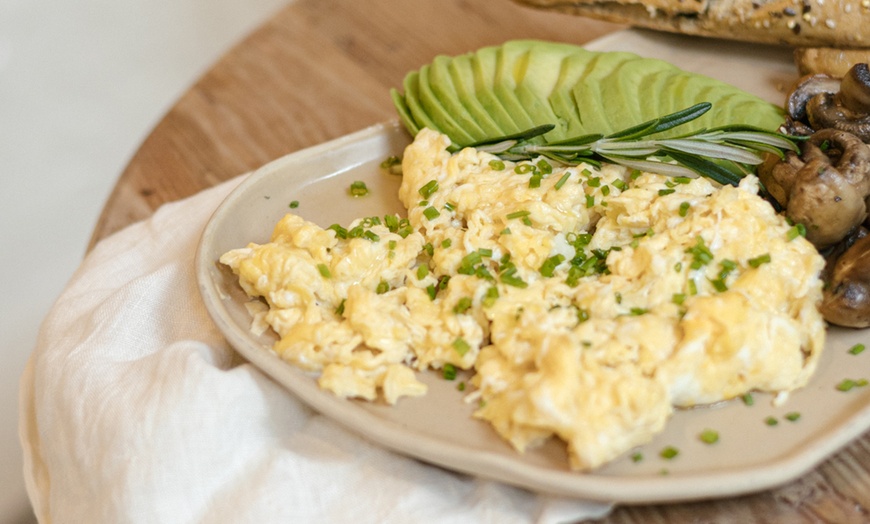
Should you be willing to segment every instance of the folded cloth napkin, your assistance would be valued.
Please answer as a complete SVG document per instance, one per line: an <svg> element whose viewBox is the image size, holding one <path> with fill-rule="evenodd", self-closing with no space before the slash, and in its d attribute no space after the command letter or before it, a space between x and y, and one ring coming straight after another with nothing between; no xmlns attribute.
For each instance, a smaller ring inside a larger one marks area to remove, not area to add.
<svg viewBox="0 0 870 524"><path fill-rule="evenodd" d="M194 273L194 254L203 226L224 197L241 181L240 177L184 200L161 207L152 217L101 241L83 262L47 316L21 382L20 434L25 456L25 476L28 492L40 522L109 523L267 522L440 523L576 522L606 515L611 505L547 496L445 470L390 452L361 438L313 411L253 366L240 360L212 323L200 299Z"/></svg>

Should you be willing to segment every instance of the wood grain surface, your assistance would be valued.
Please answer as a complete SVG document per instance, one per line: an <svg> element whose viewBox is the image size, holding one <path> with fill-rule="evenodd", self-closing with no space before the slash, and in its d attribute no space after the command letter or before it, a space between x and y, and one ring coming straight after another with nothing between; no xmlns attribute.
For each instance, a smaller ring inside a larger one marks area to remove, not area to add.
<svg viewBox="0 0 870 524"><path fill-rule="evenodd" d="M503 0L368 0L298 0L290 4L223 57L175 105L149 135L121 175L94 230L91 245L128 224L148 217L160 204L186 197L286 154L396 117L387 91L400 84L406 72L431 61L438 54L457 54L516 38L544 38L582 44L622 27L586 19L531 10ZM870 433L858 440L798 480L771 491L735 498L689 503L619 507L599 522L612 523L861 523L870 522Z"/></svg>

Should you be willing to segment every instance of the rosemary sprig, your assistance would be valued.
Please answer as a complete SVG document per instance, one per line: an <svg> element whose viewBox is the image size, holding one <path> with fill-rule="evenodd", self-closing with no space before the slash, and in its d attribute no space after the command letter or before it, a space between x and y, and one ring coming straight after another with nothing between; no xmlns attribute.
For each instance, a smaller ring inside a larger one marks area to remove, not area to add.
<svg viewBox="0 0 870 524"><path fill-rule="evenodd" d="M539 126L525 132L476 144L472 147L500 156L504 160L522 161L541 156L569 165L585 162L596 164L609 162L635 169L673 176L704 176L722 184L737 185L741 179L763 160L763 153L773 153L783 157L785 151L798 151L797 141L801 138L744 125L734 125L698 130L682 136L667 138L656 138L652 136L697 119L711 108L712 104L704 102L609 135L591 134L551 143L541 143L539 137L553 129L552 125Z"/></svg>

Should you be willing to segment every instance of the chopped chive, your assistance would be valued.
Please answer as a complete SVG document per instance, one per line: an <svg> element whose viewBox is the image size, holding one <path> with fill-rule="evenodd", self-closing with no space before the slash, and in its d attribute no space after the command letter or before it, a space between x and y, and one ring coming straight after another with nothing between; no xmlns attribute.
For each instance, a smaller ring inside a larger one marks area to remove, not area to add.
<svg viewBox="0 0 870 524"><path fill-rule="evenodd" d="M417 279L420 280L424 279L429 273L429 269L428 265L421 265L417 267L416 273Z"/></svg>
<svg viewBox="0 0 870 524"><path fill-rule="evenodd" d="M590 177L588 181L588 186L591 187L600 187L601 183L601 181L600 177Z"/></svg>
<svg viewBox="0 0 870 524"><path fill-rule="evenodd" d="M728 290L727 283L721 278L716 279L711 279L709 280L712 285L717 292L724 292Z"/></svg>
<svg viewBox="0 0 870 524"><path fill-rule="evenodd" d="M540 274L545 277L552 277L554 273L556 268L565 260L565 256L561 254L557 254L546 259L539 269Z"/></svg>
<svg viewBox="0 0 870 524"><path fill-rule="evenodd" d="M850 379L844 379L835 387L840 391L846 392L856 387L862 387L867 385L867 380L865 379L854 380Z"/></svg>
<svg viewBox="0 0 870 524"><path fill-rule="evenodd" d="M754 405L754 398L752 394L751 393L747 393L743 395L742 395L741 399L746 406L750 406Z"/></svg>
<svg viewBox="0 0 870 524"><path fill-rule="evenodd" d="M636 463L639 462L643 460L643 454L639 452L636 452L631 455L631 460Z"/></svg>
<svg viewBox="0 0 870 524"><path fill-rule="evenodd" d="M620 179L615 179L611 184L615 187L621 191L625 191L628 187L627 183L624 181Z"/></svg>
<svg viewBox="0 0 870 524"><path fill-rule="evenodd" d="M452 344L453 349L461 356L464 356L471 348L470 344L461 337L457 337Z"/></svg>
<svg viewBox="0 0 870 524"><path fill-rule="evenodd" d="M603 185L605 186L601 187L601 192L603 196L609 196L610 192L610 186L608 185Z"/></svg>
<svg viewBox="0 0 870 524"><path fill-rule="evenodd" d="M418 189L418 193L425 199L429 199L431 195L437 191L439 187L437 180L432 179L428 182L422 186Z"/></svg>
<svg viewBox="0 0 870 524"><path fill-rule="evenodd" d="M300 203L299 202L298 200L294 200L289 203L289 208L294 209L298 208Z"/></svg>
<svg viewBox="0 0 870 524"><path fill-rule="evenodd" d="M534 169L534 167L530 164L525 163L527 164L520 164L516 165L514 169L515 173L520 174L526 174L531 173Z"/></svg>
<svg viewBox="0 0 870 524"><path fill-rule="evenodd" d="M377 234L372 231L368 230L366 230L363 234L364 237L369 240L373 242L377 242L381 239L380 238Z"/></svg>
<svg viewBox="0 0 870 524"><path fill-rule="evenodd" d="M769 253L765 253L765 254L752 258L748 260L748 264L753 268L757 268L762 265L771 261L771 257Z"/></svg>
<svg viewBox="0 0 870 524"><path fill-rule="evenodd" d="M349 191L351 195L355 197L359 197L367 195L369 191L364 181L355 181L351 183Z"/></svg>
<svg viewBox="0 0 870 524"><path fill-rule="evenodd" d="M455 379L457 375L457 371L454 365L449 363L445 363L442 370L442 375L445 380L451 381Z"/></svg>
<svg viewBox="0 0 870 524"><path fill-rule="evenodd" d="M541 185L541 180L542 182L543 175L537 173L533 175L532 175L529 181L529 183L528 187L531 188L539 188Z"/></svg>
<svg viewBox="0 0 870 524"><path fill-rule="evenodd" d="M861 353L865 350L865 345L861 343L860 343L853 345L848 351L849 353L853 355L857 355Z"/></svg>
<svg viewBox="0 0 870 524"><path fill-rule="evenodd" d="M706 429L701 432L699 436L700 440L706 444L713 444L719 441L719 434L717 431L710 429Z"/></svg>
<svg viewBox="0 0 870 524"><path fill-rule="evenodd" d="M426 290L430 300L435 300L437 294L437 290L435 285L434 284L426 287Z"/></svg>
<svg viewBox="0 0 870 524"><path fill-rule="evenodd" d="M572 173L570 171L566 171L560 178L553 187L557 190L560 190L568 180L570 177Z"/></svg>
<svg viewBox="0 0 870 524"><path fill-rule="evenodd" d="M791 241L799 237L806 237L806 227L802 224L795 224L787 233L787 240Z"/></svg>
<svg viewBox="0 0 870 524"><path fill-rule="evenodd" d="M376 288L376 293L380 295L385 293L389 291L390 289L390 284L383 280L381 280L378 284Z"/></svg>
<svg viewBox="0 0 870 524"><path fill-rule="evenodd" d="M508 219L512 219L521 218L529 216L531 212L527 210L521 210L513 212L507 214L506 217Z"/></svg>
<svg viewBox="0 0 870 524"><path fill-rule="evenodd" d="M440 216L440 212L435 208L431 206L426 208L423 211L423 215L429 220L433 220L438 217Z"/></svg>
<svg viewBox="0 0 870 524"><path fill-rule="evenodd" d="M505 169L505 164L502 160L490 160L489 163L490 168L496 171L501 171Z"/></svg>
<svg viewBox="0 0 870 524"><path fill-rule="evenodd" d="M669 195L675 193L675 189L661 189L657 192L659 196L664 196Z"/></svg>
<svg viewBox="0 0 870 524"><path fill-rule="evenodd" d="M649 312L648 308L632 307L630 310L630 314L633 316L638 316L643 315Z"/></svg>
<svg viewBox="0 0 870 524"><path fill-rule="evenodd" d="M457 314L463 314L467 312L472 306L472 299L468 297L463 297L458 300L452 311Z"/></svg>
<svg viewBox="0 0 870 524"><path fill-rule="evenodd" d="M536 164L539 170L544 174L548 174L552 173L552 165L545 159L540 159Z"/></svg>
<svg viewBox="0 0 870 524"><path fill-rule="evenodd" d="M457 384L457 390L460 391L464 391L466 388L466 383L463 381L462 381Z"/></svg>
<svg viewBox="0 0 870 524"><path fill-rule="evenodd" d="M524 216L521 220L524 225L528 226L532 226L532 224L531 220L528 216Z"/></svg>
<svg viewBox="0 0 870 524"><path fill-rule="evenodd" d="M317 264L317 268L320 274L325 278L331 278L331 273L327 265L323 263Z"/></svg>
<svg viewBox="0 0 870 524"><path fill-rule="evenodd" d="M665 459L670 460L674 458L679 454L679 450L672 446L667 446L660 451L660 456Z"/></svg>
<svg viewBox="0 0 870 524"><path fill-rule="evenodd" d="M774 426L778 425L778 421L775 417L771 416L770 416L765 419L765 424L769 426Z"/></svg>
<svg viewBox="0 0 870 524"><path fill-rule="evenodd" d="M586 201L586 208L590 208L594 207L595 203L594 196L592 195L586 195L585 199Z"/></svg>
<svg viewBox="0 0 870 524"><path fill-rule="evenodd" d="M788 420L792 422L796 422L800 417L801 416L799 412L788 412L784 417Z"/></svg>
<svg viewBox="0 0 870 524"><path fill-rule="evenodd" d="M483 307L491 307L499 297L499 292L497 287L493 286L493 287L488 288L481 302Z"/></svg>
<svg viewBox="0 0 870 524"><path fill-rule="evenodd" d="M434 254L434 248L431 243L427 243L423 245L423 251L431 258Z"/></svg>
<svg viewBox="0 0 870 524"><path fill-rule="evenodd" d="M677 305L682 305L684 302L686 298L686 294L682 293L674 293L672 296L672 303L676 304Z"/></svg>
<svg viewBox="0 0 870 524"><path fill-rule="evenodd" d="M348 231L343 227L338 224L331 224L327 229L333 230L335 234L336 238L343 239L348 238Z"/></svg>
<svg viewBox="0 0 870 524"><path fill-rule="evenodd" d="M680 204L679 209L679 216L682 217L686 217L691 206L692 205L688 202L685 202L685 201Z"/></svg>
<svg viewBox="0 0 870 524"><path fill-rule="evenodd" d="M449 238L445 239L441 242L441 247L445 249L449 248L452 244L452 240Z"/></svg>
<svg viewBox="0 0 870 524"><path fill-rule="evenodd" d="M443 207L444 207L444 209L451 212L455 210L456 207L455 204L454 204L450 202L446 202Z"/></svg>

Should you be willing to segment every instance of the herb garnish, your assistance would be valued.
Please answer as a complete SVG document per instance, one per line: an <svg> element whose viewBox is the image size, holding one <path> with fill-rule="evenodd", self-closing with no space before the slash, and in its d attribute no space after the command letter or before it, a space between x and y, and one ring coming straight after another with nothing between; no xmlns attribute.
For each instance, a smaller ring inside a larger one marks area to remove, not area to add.
<svg viewBox="0 0 870 524"><path fill-rule="evenodd" d="M732 125L700 130L677 138L651 138L653 136L699 118L713 106L710 102L704 102L609 135L591 134L551 143L541 144L533 140L555 128L552 124L535 127L524 132L476 143L471 146L496 155L505 160L523 161L540 155L563 164L574 165L584 162L595 164L608 162L634 169L678 177L701 175L722 184L736 185L755 166L763 162L763 153L774 153L782 156L784 151L799 151L796 142L800 138L746 125Z"/></svg>

